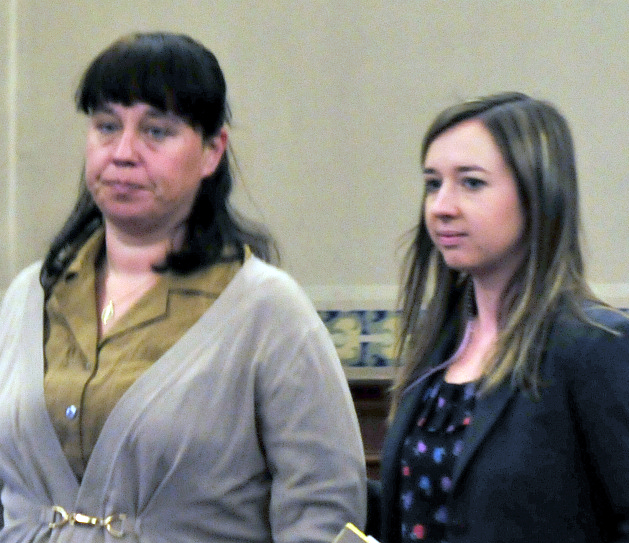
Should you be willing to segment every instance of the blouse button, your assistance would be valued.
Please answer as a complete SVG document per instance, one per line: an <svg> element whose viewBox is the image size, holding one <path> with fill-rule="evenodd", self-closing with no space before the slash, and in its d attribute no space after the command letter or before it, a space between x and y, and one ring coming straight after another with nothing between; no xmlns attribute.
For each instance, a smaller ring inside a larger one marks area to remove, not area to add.
<svg viewBox="0 0 629 543"><path fill-rule="evenodd" d="M75 405L71 405L66 408L65 415L67 419L72 420L76 417L78 410L76 406Z"/></svg>

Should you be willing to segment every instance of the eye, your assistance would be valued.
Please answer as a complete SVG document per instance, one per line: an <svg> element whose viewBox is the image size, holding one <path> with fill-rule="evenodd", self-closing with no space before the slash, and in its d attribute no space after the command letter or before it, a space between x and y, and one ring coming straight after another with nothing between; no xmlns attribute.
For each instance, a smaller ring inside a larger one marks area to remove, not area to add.
<svg viewBox="0 0 629 543"><path fill-rule="evenodd" d="M104 135L109 135L115 132L119 127L119 123L113 120L101 119L95 119L93 124L96 130L100 133Z"/></svg>
<svg viewBox="0 0 629 543"><path fill-rule="evenodd" d="M156 141L161 141L168 137L168 136L173 135L174 131L170 127L157 125L153 125L145 127L145 133L152 139Z"/></svg>
<svg viewBox="0 0 629 543"><path fill-rule="evenodd" d="M468 188L474 190L476 190L486 185L486 183L484 180L474 177L464 177L462 180L463 184Z"/></svg>
<svg viewBox="0 0 629 543"><path fill-rule="evenodd" d="M437 191L441 186L441 180L437 178L426 178L425 181L425 192L428 193L432 193Z"/></svg>

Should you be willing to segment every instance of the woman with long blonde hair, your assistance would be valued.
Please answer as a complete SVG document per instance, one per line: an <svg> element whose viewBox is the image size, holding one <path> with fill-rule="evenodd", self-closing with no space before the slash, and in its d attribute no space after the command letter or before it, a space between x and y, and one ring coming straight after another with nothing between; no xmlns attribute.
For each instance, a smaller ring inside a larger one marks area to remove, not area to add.
<svg viewBox="0 0 629 543"><path fill-rule="evenodd" d="M458 104L443 111L429 128L422 144L421 159L425 188L417 232L407 258L407 276L403 291L402 368L394 389L391 423L383 451L381 540L385 543L462 541L474 543L550 541L593 542L629 539L629 318L595 298L586 282L580 245L577 178L571 133L565 120L553 105L518 93L503 93Z"/></svg>

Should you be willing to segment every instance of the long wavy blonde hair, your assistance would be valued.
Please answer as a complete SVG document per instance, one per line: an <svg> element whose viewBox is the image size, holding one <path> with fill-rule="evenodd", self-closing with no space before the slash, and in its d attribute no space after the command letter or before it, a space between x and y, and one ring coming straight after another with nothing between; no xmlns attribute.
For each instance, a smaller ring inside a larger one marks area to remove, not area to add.
<svg viewBox="0 0 629 543"><path fill-rule="evenodd" d="M525 218L525 239L527 254L503 293L499 319L500 332L494 355L483 380L481 392L489 390L508 380L538 397L540 384L539 368L555 312L560 305L589 322L582 308L584 299L598 302L585 281L583 260L579 242L579 212L577 179L572 137L565 119L551 104L531 98L523 94L510 92L494 95L460 103L442 111L430 126L422 142L421 161L423 165L429 146L442 132L468 119L479 119L491 134L515 178ZM405 278L401 291L402 322L398 355L402 366L393 388L393 413L404 389L425 370L445 324L463 313L473 298L471 279L464 273L448 268L429 236L424 221L424 194L416 234L405 259Z"/></svg>

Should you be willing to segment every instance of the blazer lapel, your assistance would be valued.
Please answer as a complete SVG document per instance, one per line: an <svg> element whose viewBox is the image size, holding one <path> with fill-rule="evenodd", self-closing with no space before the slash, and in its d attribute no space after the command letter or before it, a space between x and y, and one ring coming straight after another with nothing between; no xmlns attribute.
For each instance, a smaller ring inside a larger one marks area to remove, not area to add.
<svg viewBox="0 0 629 543"><path fill-rule="evenodd" d="M426 377L422 377L412 384L414 393L410 393L408 388L400 401L394 420L388 430L383 446L380 474L381 488L381 534L390 534L384 541L396 541L399 539L393 535L399 530L398 507L398 487L400 471L400 454L406 436L415 419L418 405L421 401L421 395L416 393L421 389L420 385Z"/></svg>
<svg viewBox="0 0 629 543"><path fill-rule="evenodd" d="M404 440L410 428L415 422L422 399L421 391L423 383L433 374L446 368L447 364L442 361L447 359L455 343L456 335L454 325L445 327L437 346L430 359L432 368L421 375L404 390L402 397L393 422L388 429L382 452L382 460L380 477L382 489L381 494L382 528L384 534L392 533L397 521L398 510L396 501L398 497L397 492L398 479L400 471L400 455Z"/></svg>
<svg viewBox="0 0 629 543"><path fill-rule="evenodd" d="M453 487L456 486L466 467L476 452L515 394L515 389L508 383L504 383L497 389L486 396L482 396L477 398L471 425L467 428L465 436L465 445L461 455L455 463L453 477Z"/></svg>
<svg viewBox="0 0 629 543"><path fill-rule="evenodd" d="M426 373L422 375L405 390L393 423L389 429L383 451L383 471L381 475L383 486L383 498L386 499L388 494L394 490L390 485L392 481L397 481L400 451L409 428L414 421L418 411L418 406L421 401L421 395L417 393L424 381L432 374L447 368L448 363L443 361L448 359L456 343L455 325L450 323L444 327L441 339L431 356L432 368ZM453 476L453 486L456 486L468 464L486 437L515 395L516 391L509 383L505 383L487 395L477 398L471 425L467 428L465 436L465 445L461 455L455 464Z"/></svg>
<svg viewBox="0 0 629 543"><path fill-rule="evenodd" d="M422 388L422 384L433 374L446 368L448 363L443 361L448 359L449 355L456 343L456 323L450 322L444 327L434 351L430 356L429 365L430 369L424 372L404 390L395 418L387 433L383 451L383 459L391 460L390 464L386 464L383 468L397 469L401 447L410 427L415 420L422 395L417 392ZM382 480L388 479L383 475ZM394 475L393 472L386 475Z"/></svg>
<svg viewBox="0 0 629 543"><path fill-rule="evenodd" d="M390 465L391 469L396 468L399 462L399 454L405 438L408 433L409 429L415 421L420 404L422 399L422 395L414 392L421 389L421 384L433 374L446 366L442 364L440 366L433 368L428 372L424 374L411 384L404 392L402 397L393 422L388 431L382 455L384 459L393 459Z"/></svg>

